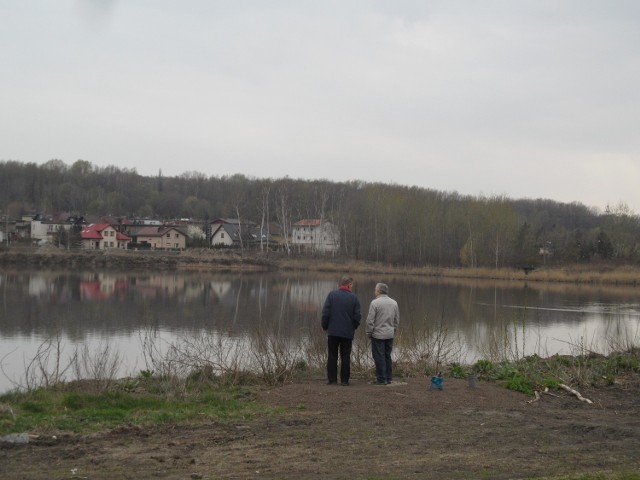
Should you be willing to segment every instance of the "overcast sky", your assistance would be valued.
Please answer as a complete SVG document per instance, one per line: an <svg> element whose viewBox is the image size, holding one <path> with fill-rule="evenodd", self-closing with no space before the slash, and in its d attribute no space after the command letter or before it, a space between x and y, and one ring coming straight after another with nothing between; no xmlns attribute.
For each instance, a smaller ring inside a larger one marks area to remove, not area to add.
<svg viewBox="0 0 640 480"><path fill-rule="evenodd" d="M412 185L462 194L575 201L601 209L622 202L640 214L640 3L636 0L505 0L501 1L243 0L4 0L0 5L0 159L39 163L58 158L68 164L82 158L98 166L134 167L140 174L173 176L196 171L209 176L239 173L254 177L353 180Z"/></svg>

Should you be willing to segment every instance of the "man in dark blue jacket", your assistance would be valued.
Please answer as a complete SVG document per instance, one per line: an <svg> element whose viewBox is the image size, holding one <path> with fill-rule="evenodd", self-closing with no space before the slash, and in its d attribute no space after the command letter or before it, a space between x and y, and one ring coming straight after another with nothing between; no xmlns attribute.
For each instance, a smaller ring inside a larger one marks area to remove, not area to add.
<svg viewBox="0 0 640 480"><path fill-rule="evenodd" d="M337 384L337 369L338 351L341 359L340 379L343 386L349 385L350 373L350 358L354 333L360 324L361 316L360 304L356 295L352 293L353 279L347 275L343 275L338 289L329 293L322 309L322 327L328 336L328 349L327 372L328 384L332 385Z"/></svg>

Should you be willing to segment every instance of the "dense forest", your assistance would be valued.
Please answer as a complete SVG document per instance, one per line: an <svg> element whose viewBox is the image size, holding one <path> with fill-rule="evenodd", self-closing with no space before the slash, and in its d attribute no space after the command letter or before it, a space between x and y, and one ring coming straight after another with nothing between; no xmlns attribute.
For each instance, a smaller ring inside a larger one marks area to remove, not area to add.
<svg viewBox="0 0 640 480"><path fill-rule="evenodd" d="M140 176L135 169L99 168L82 159L69 166L58 159L41 165L11 161L0 161L0 210L11 219L35 212L67 212L74 215L161 219L190 218L206 222L221 217L239 218L259 222L277 222L287 234L292 224L301 219L318 218L333 222L340 230L342 256L349 258L409 265L502 267L601 261L640 264L640 218L623 204L599 212L580 203L565 204L545 199L510 199L502 196L476 197L415 187L354 181L338 183L324 180L278 179L259 179L242 175L210 176L197 172L188 172L176 177L164 177L161 171L156 177Z"/></svg>

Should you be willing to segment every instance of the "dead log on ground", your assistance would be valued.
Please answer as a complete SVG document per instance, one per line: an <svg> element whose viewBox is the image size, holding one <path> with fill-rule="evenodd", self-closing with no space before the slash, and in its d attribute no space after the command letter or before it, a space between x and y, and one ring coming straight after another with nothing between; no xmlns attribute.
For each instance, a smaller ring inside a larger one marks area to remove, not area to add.
<svg viewBox="0 0 640 480"><path fill-rule="evenodd" d="M571 393L577 397L580 401L583 401L589 404L593 403L591 400L584 397L577 391L568 386L563 384L559 384L559 387Z"/></svg>
<svg viewBox="0 0 640 480"><path fill-rule="evenodd" d="M537 391L538 390L534 391L535 398L531 400L527 401L527 403L531 404L540 400L541 397L539 392Z"/></svg>

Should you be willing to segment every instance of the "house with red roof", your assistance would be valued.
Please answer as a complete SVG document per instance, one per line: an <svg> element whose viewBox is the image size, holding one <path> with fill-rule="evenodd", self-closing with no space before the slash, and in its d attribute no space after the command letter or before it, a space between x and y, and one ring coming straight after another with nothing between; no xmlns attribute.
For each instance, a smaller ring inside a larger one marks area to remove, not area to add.
<svg viewBox="0 0 640 480"><path fill-rule="evenodd" d="M292 224L291 244L301 250L325 253L334 253L339 250L340 242L340 235L336 226L329 221L318 219L304 219Z"/></svg>
<svg viewBox="0 0 640 480"><path fill-rule="evenodd" d="M118 231L110 223L102 223L100 224L91 224L82 229L80 234L83 249L91 249L100 250L117 248L118 249L127 249L128 245L132 240L130 237Z"/></svg>

